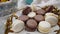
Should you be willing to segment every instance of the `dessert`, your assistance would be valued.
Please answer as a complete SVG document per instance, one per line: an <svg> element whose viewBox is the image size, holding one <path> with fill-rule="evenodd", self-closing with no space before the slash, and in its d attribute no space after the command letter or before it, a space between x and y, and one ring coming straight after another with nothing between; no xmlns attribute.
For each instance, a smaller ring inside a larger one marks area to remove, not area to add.
<svg viewBox="0 0 60 34"><path fill-rule="evenodd" d="M37 15L33 18L37 21L40 22L40 21L44 21L44 16L40 15Z"/></svg>
<svg viewBox="0 0 60 34"><path fill-rule="evenodd" d="M27 7L22 11L22 15L21 16L19 16L19 18L14 15L13 16L16 17L16 19L15 18L13 19L13 17L8 21L9 23L7 23L8 25L6 25L8 32L16 32L16 33L22 31L24 29L24 26L25 26L25 30L30 32L34 32L35 30L38 29L38 31L43 33L49 33L50 30L51 28L51 26L57 25L58 24L60 26L60 13L58 13L59 11L58 12L57 11L55 13L51 11L55 11L55 7L54 6L48 6L46 8L43 8L42 9L40 8L40 9L36 10L36 7L35 7L32 5L32 7ZM37 28L38 25L38 28ZM26 24L24 25L24 24ZM12 26L10 27L10 26ZM56 13L57 12L57 13ZM57 14L58 13L58 14ZM12 19L13 19L13 20ZM59 19L59 20L58 20ZM7 27L8 26L8 27ZM9 29L8 29L9 28Z"/></svg>
<svg viewBox="0 0 60 34"><path fill-rule="evenodd" d="M32 18L37 14L34 12L30 12L28 15L28 17Z"/></svg>
<svg viewBox="0 0 60 34"><path fill-rule="evenodd" d="M44 33L48 33L49 32L51 28L51 24L49 22L45 21L41 21L40 23L39 21L38 30L38 31Z"/></svg>
<svg viewBox="0 0 60 34"><path fill-rule="evenodd" d="M11 30L15 31L13 32L18 32L23 30L24 28L24 22L20 20L14 20L12 24L12 26Z"/></svg>
<svg viewBox="0 0 60 34"><path fill-rule="evenodd" d="M23 15L27 15L28 14L32 11L30 7L26 7L22 12Z"/></svg>
<svg viewBox="0 0 60 34"><path fill-rule="evenodd" d="M53 13L47 13L46 12L45 17L51 16L55 16L54 17L58 18L58 15L57 15Z"/></svg>
<svg viewBox="0 0 60 34"><path fill-rule="evenodd" d="M26 24L26 30L29 31L35 31L37 26L37 22L33 19L29 19Z"/></svg>
<svg viewBox="0 0 60 34"><path fill-rule="evenodd" d="M20 20L19 21L16 15L11 15L7 21L6 25L5 34L8 34L10 32L19 32L23 30L24 28L24 22Z"/></svg>
<svg viewBox="0 0 60 34"><path fill-rule="evenodd" d="M56 17L52 16L47 16L49 17L45 17L45 21L49 22L52 26L56 25L58 23L58 19Z"/></svg>
<svg viewBox="0 0 60 34"><path fill-rule="evenodd" d="M19 18L19 20L25 21L29 19L29 17L25 15L21 15Z"/></svg>
<svg viewBox="0 0 60 34"><path fill-rule="evenodd" d="M36 10L36 13L39 15L44 15L46 11L43 10L43 9L40 9Z"/></svg>
<svg viewBox="0 0 60 34"><path fill-rule="evenodd" d="M45 16L45 21L49 22L52 26L56 25L58 22L58 15L57 15L53 13L46 13Z"/></svg>
<svg viewBox="0 0 60 34"><path fill-rule="evenodd" d="M52 4L50 7L49 5L47 9L46 7L46 12L53 12L51 11L55 8L54 7Z"/></svg>

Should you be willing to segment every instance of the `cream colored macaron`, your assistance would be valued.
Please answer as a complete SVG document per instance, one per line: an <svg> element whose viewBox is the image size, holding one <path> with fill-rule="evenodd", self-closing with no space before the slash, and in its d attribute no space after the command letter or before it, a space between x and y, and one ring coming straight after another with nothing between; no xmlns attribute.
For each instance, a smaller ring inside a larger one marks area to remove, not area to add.
<svg viewBox="0 0 60 34"><path fill-rule="evenodd" d="M48 33L49 32L51 28L51 24L49 22L45 21L41 21L40 23L39 21L38 30L39 31L43 33Z"/></svg>
<svg viewBox="0 0 60 34"><path fill-rule="evenodd" d="M46 12L45 17L54 16L57 18L58 18L58 15L57 15L53 13L47 13Z"/></svg>
<svg viewBox="0 0 60 34"><path fill-rule="evenodd" d="M23 30L24 28L24 22L20 20L17 19L13 21L11 30L13 30L15 32L19 32Z"/></svg>
<svg viewBox="0 0 60 34"><path fill-rule="evenodd" d="M34 12L30 12L28 15L28 17L32 18L32 17L36 16L36 13Z"/></svg>
<svg viewBox="0 0 60 34"><path fill-rule="evenodd" d="M49 22L51 25L52 26L56 25L58 23L58 19L56 17L52 16L47 16L49 17L45 17L45 21Z"/></svg>

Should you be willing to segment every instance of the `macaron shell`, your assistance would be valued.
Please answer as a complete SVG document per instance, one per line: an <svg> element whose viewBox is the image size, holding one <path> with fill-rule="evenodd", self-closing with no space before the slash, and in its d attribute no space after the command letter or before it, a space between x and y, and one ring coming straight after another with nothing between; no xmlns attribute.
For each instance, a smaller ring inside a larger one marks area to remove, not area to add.
<svg viewBox="0 0 60 34"><path fill-rule="evenodd" d="M49 22L45 21L41 21L40 23L39 21L39 26L46 28L50 28L51 26L51 24Z"/></svg>
<svg viewBox="0 0 60 34"><path fill-rule="evenodd" d="M24 22L19 20L15 21L15 22L12 26L11 30L15 31L13 32L18 32L22 30L23 30L24 26Z"/></svg>
<svg viewBox="0 0 60 34"><path fill-rule="evenodd" d="M30 12L28 15L28 17L32 18L33 17L37 14L34 12Z"/></svg>
<svg viewBox="0 0 60 34"><path fill-rule="evenodd" d="M39 26L38 28L39 32L46 33L48 33L50 30L50 28L46 28Z"/></svg>
<svg viewBox="0 0 60 34"><path fill-rule="evenodd" d="M25 21L29 19L29 17L25 15L23 15L19 17L19 20Z"/></svg>
<svg viewBox="0 0 60 34"><path fill-rule="evenodd" d="M46 13L45 16L54 16L54 13Z"/></svg>
<svg viewBox="0 0 60 34"><path fill-rule="evenodd" d="M49 22L52 26L56 25L58 23L58 19L55 17L53 16L49 16L45 18L45 21Z"/></svg>
<svg viewBox="0 0 60 34"><path fill-rule="evenodd" d="M44 16L40 15L37 15L33 18L37 21L40 22L40 21L44 21Z"/></svg>
<svg viewBox="0 0 60 34"><path fill-rule="evenodd" d="M50 31L51 25L49 22L45 21L41 21L40 23L39 21L38 30L43 33L48 33Z"/></svg>
<svg viewBox="0 0 60 34"><path fill-rule="evenodd" d="M36 28L37 26L37 22L33 19L29 19L26 24L28 27L32 28Z"/></svg>
<svg viewBox="0 0 60 34"><path fill-rule="evenodd" d="M59 16L53 13L47 13L46 12L45 17L51 16L55 16L57 19L58 17Z"/></svg>
<svg viewBox="0 0 60 34"><path fill-rule="evenodd" d="M23 30L24 26L21 24L19 23L13 27L12 28L11 30L15 31L13 32L18 32L22 30Z"/></svg>
<svg viewBox="0 0 60 34"><path fill-rule="evenodd" d="M25 30L31 32L33 32L37 29L26 27L28 26L25 26Z"/></svg>
<svg viewBox="0 0 60 34"><path fill-rule="evenodd" d="M32 10L30 7L26 7L22 12L23 15L25 15L29 14Z"/></svg>
<svg viewBox="0 0 60 34"><path fill-rule="evenodd" d="M43 10L43 9L39 9L35 12L39 15L44 15L46 11Z"/></svg>
<svg viewBox="0 0 60 34"><path fill-rule="evenodd" d="M45 21L41 21L40 23L39 21L38 30L43 33L48 33L50 31L51 25L49 22Z"/></svg>

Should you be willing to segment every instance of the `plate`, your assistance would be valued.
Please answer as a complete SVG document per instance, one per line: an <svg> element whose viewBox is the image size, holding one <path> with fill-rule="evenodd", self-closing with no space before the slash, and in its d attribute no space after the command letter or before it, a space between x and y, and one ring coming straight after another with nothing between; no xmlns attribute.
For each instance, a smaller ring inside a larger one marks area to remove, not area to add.
<svg viewBox="0 0 60 34"><path fill-rule="evenodd" d="M0 34L4 34L5 29L5 25L7 18L8 17L10 16L6 16L1 18L0 19ZM13 33L9 32L9 34L42 34L42 33L37 31L37 30L34 32L28 32L24 30L18 33ZM52 27L50 32L47 34L55 34L58 33L53 31L58 30L59 30L59 26L57 25L53 27ZM22 14L22 10L15 13L17 14L15 15L20 16Z"/></svg>

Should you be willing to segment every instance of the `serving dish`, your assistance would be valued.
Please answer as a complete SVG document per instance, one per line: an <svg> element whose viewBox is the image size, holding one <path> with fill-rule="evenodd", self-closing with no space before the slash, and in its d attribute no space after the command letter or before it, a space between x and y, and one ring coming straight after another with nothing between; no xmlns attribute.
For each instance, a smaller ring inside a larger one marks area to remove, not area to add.
<svg viewBox="0 0 60 34"><path fill-rule="evenodd" d="M7 18L12 14L9 15L7 15L3 17L0 17L0 34L4 34L5 30L5 26ZM13 33L9 32L9 34L42 34L42 33L37 31L37 30L34 32L28 32L24 30L18 33ZM55 34L58 33L53 31L58 30L59 30L60 27L57 25L53 27L52 27L50 32L47 34ZM22 14L22 10L20 10L16 12L16 15L21 16ZM9 12L7 13L9 14ZM16 10L15 9L15 11L16 11Z"/></svg>
<svg viewBox="0 0 60 34"><path fill-rule="evenodd" d="M5 30L5 25L7 18L11 15L6 16L1 18L0 19L0 34L4 34ZM28 32L25 30L22 31L18 33L13 33L9 32L9 34L42 34L42 33L37 31L37 30L34 32ZM57 25L55 26L52 28L51 27L51 31L47 34L55 34L58 33L53 31L58 30L59 30L60 27ZM22 12L22 10L19 11L18 12L17 10L16 15L21 16Z"/></svg>

